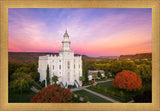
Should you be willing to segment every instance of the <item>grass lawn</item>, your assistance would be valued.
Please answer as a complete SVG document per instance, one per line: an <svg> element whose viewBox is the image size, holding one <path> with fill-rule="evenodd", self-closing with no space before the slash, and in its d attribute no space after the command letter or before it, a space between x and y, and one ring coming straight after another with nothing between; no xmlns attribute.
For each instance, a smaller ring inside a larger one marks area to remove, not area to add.
<svg viewBox="0 0 160 111"><path fill-rule="evenodd" d="M96 78L96 82L109 80L115 80L112 78L104 78L102 79L97 80ZM93 79L93 81L94 81L94 80Z"/></svg>
<svg viewBox="0 0 160 111"><path fill-rule="evenodd" d="M8 98L8 102L11 103L30 103L31 98L36 94L37 93L35 93L30 90L30 91L23 93L21 94L23 95L19 94L14 94L11 92L9 93Z"/></svg>
<svg viewBox="0 0 160 111"><path fill-rule="evenodd" d="M118 101L123 102L127 102L131 100L133 95L137 95L138 94L143 93L144 90L142 89L138 91L134 92L128 92L124 90L122 90L118 88L116 88L111 85L112 83L112 81L108 81L110 82L99 83L95 86L99 85L101 89L102 90L100 90L96 88L92 88L88 87L87 89L89 89L96 92L106 96L109 97L110 97ZM123 97L120 97L120 91L123 91L124 95ZM104 88L107 88L107 92L109 93L106 93L104 92ZM115 95L110 94L113 92L115 92Z"/></svg>
<svg viewBox="0 0 160 111"><path fill-rule="evenodd" d="M95 103L111 103L111 102L104 99L91 93L84 90L80 90L78 91L74 91L75 94L80 94L81 96L82 97L87 96L88 97L90 102Z"/></svg>

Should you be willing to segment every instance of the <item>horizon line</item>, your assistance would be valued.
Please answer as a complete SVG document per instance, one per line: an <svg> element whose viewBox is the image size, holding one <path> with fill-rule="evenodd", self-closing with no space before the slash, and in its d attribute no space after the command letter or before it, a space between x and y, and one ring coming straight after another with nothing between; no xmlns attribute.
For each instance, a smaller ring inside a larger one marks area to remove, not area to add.
<svg viewBox="0 0 160 111"><path fill-rule="evenodd" d="M133 55L140 54L153 53L151 52L145 52L141 53L138 53L126 54L112 55L103 55L95 56L91 56L84 54L75 53L75 54L84 55L91 57L97 57L110 56L115 56L128 55ZM27 51L23 52L16 52L19 53L57 53L58 54L60 52L38 52L32 51L34 52L30 51ZM14 51L10 51L8 52L12 52Z"/></svg>

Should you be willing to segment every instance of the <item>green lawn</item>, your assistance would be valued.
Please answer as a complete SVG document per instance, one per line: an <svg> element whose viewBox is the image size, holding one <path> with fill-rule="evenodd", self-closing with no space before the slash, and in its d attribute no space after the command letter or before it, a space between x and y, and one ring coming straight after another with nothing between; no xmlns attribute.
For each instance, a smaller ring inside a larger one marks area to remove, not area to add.
<svg viewBox="0 0 160 111"><path fill-rule="evenodd" d="M104 99L91 93L84 90L80 90L78 91L74 91L75 94L80 94L81 96L82 97L87 96L88 97L90 102L95 103L111 103L111 102Z"/></svg>
<svg viewBox="0 0 160 111"><path fill-rule="evenodd" d="M87 89L89 89L96 92L106 96L109 97L110 97L118 101L123 102L127 102L131 100L133 95L134 95L138 94L143 93L144 90L142 89L138 91L134 92L128 92L124 90L122 90L118 88L116 88L111 85L112 83L112 81L108 81L110 82L99 83L95 86L99 85L101 89L102 90L100 90L96 88L92 88L88 87ZM124 95L123 97L120 97L120 91L123 91ZM104 92L104 88L107 88L107 93ZM112 92L115 92L115 95L112 95Z"/></svg>
<svg viewBox="0 0 160 111"><path fill-rule="evenodd" d="M9 93L8 98L8 102L11 103L30 103L31 98L36 94L37 93L35 93L30 90L29 92L23 93L21 94L23 95L19 94L14 94L11 92Z"/></svg>

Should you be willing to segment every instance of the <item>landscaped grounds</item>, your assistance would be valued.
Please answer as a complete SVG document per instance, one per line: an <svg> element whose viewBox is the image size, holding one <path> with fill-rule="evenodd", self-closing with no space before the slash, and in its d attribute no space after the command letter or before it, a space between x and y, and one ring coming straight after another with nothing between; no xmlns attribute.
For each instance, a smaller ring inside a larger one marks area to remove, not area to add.
<svg viewBox="0 0 160 111"><path fill-rule="evenodd" d="M138 94L143 93L144 89L138 90L134 92L135 91L130 92L132 91L128 91L117 88L113 86L112 87L112 82L114 81L109 81L107 82L99 83L95 86L93 86L93 85L87 88L88 89L94 91L103 95L111 98L120 102L130 102L128 101L132 100L132 98L133 96ZM149 85L148 87L150 87Z"/></svg>
<svg viewBox="0 0 160 111"><path fill-rule="evenodd" d="M90 102L93 103L110 103L112 102L108 101L107 100L93 94L84 90L80 90L78 91L74 91L73 93L82 95L80 96L82 97L87 96L88 97Z"/></svg>

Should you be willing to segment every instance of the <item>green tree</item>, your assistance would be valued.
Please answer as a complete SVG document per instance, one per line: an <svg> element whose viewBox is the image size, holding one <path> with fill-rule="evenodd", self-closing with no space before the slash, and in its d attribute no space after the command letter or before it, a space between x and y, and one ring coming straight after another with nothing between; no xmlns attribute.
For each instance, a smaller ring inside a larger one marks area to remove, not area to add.
<svg viewBox="0 0 160 111"><path fill-rule="evenodd" d="M111 69L112 76L114 76L119 72L123 71L122 70L120 62L115 61L113 64L112 62Z"/></svg>
<svg viewBox="0 0 160 111"><path fill-rule="evenodd" d="M82 75L79 79L81 82L83 86L83 81L85 81L85 77L83 76Z"/></svg>
<svg viewBox="0 0 160 111"><path fill-rule="evenodd" d="M57 81L58 81L58 78L55 74L52 78L52 85L54 81L55 83L54 82L55 86Z"/></svg>
<svg viewBox="0 0 160 111"><path fill-rule="evenodd" d="M28 68L23 66L23 67L18 68L15 72L23 72L27 74L28 74L32 71Z"/></svg>
<svg viewBox="0 0 160 111"><path fill-rule="evenodd" d="M85 78L85 82L86 82L90 81L88 79L88 67L87 69L88 65L87 67L87 61L84 60L82 63L84 64L82 65L83 71L83 75Z"/></svg>
<svg viewBox="0 0 160 111"><path fill-rule="evenodd" d="M30 77L30 76L24 73L18 72L19 73L14 73L12 76L12 80L9 85L9 88L14 92L20 92L21 94L25 91L31 90L30 89L30 88L32 85L33 81Z"/></svg>
<svg viewBox="0 0 160 111"><path fill-rule="evenodd" d="M28 63L24 66L29 68L31 72L37 72L37 68L38 68L37 62L30 62Z"/></svg>
<svg viewBox="0 0 160 111"><path fill-rule="evenodd" d="M18 68L22 67L22 64L20 63L13 62L9 62L8 65L8 75L9 73L8 78L10 83L11 77L11 76Z"/></svg>
<svg viewBox="0 0 160 111"><path fill-rule="evenodd" d="M45 87L45 80L43 80L40 85L43 87Z"/></svg>
<svg viewBox="0 0 160 111"><path fill-rule="evenodd" d="M99 74L97 74L99 78L102 78L102 76L100 72L97 73Z"/></svg>
<svg viewBox="0 0 160 111"><path fill-rule="evenodd" d="M87 100L89 100L87 96L84 96L83 102L85 102L85 103L89 101Z"/></svg>
<svg viewBox="0 0 160 111"><path fill-rule="evenodd" d="M123 70L129 70L135 72L136 72L137 68L136 64L133 62L122 61L121 64L122 71Z"/></svg>
<svg viewBox="0 0 160 111"><path fill-rule="evenodd" d="M142 84L144 87L146 83L150 83L152 79L152 70L150 66L145 64L141 64L139 68L139 69L140 76L142 80Z"/></svg>
<svg viewBox="0 0 160 111"><path fill-rule="evenodd" d="M47 64L47 71L46 69L47 77L46 75L47 86L50 85L50 77L49 70L49 66Z"/></svg>
<svg viewBox="0 0 160 111"><path fill-rule="evenodd" d="M94 84L97 77L97 73L93 73L92 76L94 79Z"/></svg>
<svg viewBox="0 0 160 111"><path fill-rule="evenodd" d="M38 82L40 78L40 74L37 72L35 72L33 76L33 79L37 82Z"/></svg>

